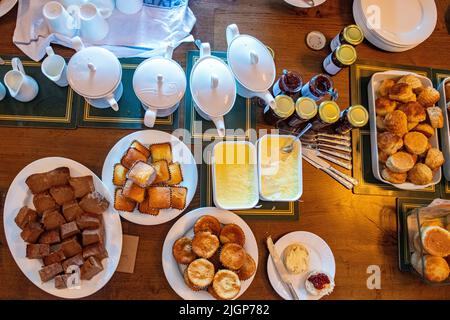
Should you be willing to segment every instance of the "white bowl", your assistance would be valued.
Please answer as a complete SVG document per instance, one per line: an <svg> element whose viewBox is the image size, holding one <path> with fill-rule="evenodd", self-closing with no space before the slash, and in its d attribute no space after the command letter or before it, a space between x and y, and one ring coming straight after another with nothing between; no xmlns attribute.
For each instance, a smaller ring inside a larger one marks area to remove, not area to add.
<svg viewBox="0 0 450 320"><path fill-rule="evenodd" d="M443 112L444 120L444 126L442 130L443 150L442 151L446 160L443 169L446 180L450 180L450 130L448 113L447 108L448 104L446 103L445 84L450 82L450 77L443 80L439 88L440 93L441 97L439 103L439 105Z"/></svg>
<svg viewBox="0 0 450 320"><path fill-rule="evenodd" d="M379 162L377 142L377 131L376 120L375 101L377 97L378 88L383 80L388 79L397 79L405 75L412 74L421 80L423 87L433 87L431 80L423 76L409 72L392 70L390 71L375 73L372 77L369 83L368 88L369 112L370 116L371 149L372 157L372 170L375 178L383 182L394 186L399 189L406 190L420 190L437 184L440 182L442 174L440 169L436 171L430 184L424 185L418 185L408 182L400 184L394 184L383 179L381 175ZM429 141L433 148L439 148L438 136L437 135L437 130L435 130L435 134Z"/></svg>

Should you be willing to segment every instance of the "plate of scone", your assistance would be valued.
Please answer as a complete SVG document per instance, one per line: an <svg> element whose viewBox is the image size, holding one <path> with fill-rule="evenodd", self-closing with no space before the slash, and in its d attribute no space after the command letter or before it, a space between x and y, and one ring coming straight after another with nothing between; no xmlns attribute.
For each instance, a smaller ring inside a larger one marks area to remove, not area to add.
<svg viewBox="0 0 450 320"><path fill-rule="evenodd" d="M423 189L439 183L441 179L441 167L445 162L443 154L439 149L437 130L443 127L443 112L436 104L440 98L439 91L433 88L431 80L421 75L400 71L389 71L374 74L368 86L371 137L372 155L372 172L377 179L400 189L409 190Z"/></svg>
<svg viewBox="0 0 450 320"><path fill-rule="evenodd" d="M256 240L249 226L237 215L229 211L212 207L207 207L194 210L186 214L175 223L166 236L163 247L162 260L165 276L173 290L181 297L186 300L229 300L236 299L244 293L252 283L258 264L258 250Z"/></svg>
<svg viewBox="0 0 450 320"><path fill-rule="evenodd" d="M164 132L155 130L143 130L126 136L116 143L107 156L104 163L102 173L102 179L109 190L114 196L114 208L119 211L120 215L131 222L143 225L156 225L164 223L173 219L183 212L192 200L195 194L197 186L197 168L194 157L188 147L174 136Z"/></svg>
<svg viewBox="0 0 450 320"><path fill-rule="evenodd" d="M6 197L3 216L6 239L13 257L25 276L37 286L48 293L61 298L80 298L88 296L98 291L110 280L118 265L122 247L122 229L119 215L112 207L112 197L100 179L90 170L79 163L69 159L57 157L39 159L28 165L16 176L9 189Z"/></svg>

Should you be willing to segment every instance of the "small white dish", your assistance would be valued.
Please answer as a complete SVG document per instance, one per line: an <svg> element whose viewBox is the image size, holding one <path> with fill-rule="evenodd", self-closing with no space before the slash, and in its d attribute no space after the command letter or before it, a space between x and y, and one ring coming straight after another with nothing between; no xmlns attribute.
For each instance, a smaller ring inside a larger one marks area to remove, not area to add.
<svg viewBox="0 0 450 320"><path fill-rule="evenodd" d="M324 240L318 236L312 233L303 231L296 231L285 235L275 243L275 247L281 258L286 247L294 243L300 243L308 249L309 253L309 269L302 274L290 276L293 286L301 300L319 300L322 296L315 296L310 294L306 291L305 284L308 273L315 270L327 272L333 279L335 276L335 260L332 251ZM270 282L275 291L285 300L293 300L289 292L280 278L275 268L274 264L270 255L269 255L267 263L267 271Z"/></svg>

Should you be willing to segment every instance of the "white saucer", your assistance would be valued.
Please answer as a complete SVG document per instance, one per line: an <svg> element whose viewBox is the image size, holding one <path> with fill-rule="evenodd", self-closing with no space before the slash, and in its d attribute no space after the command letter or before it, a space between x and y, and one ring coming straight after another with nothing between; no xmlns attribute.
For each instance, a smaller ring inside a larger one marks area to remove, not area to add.
<svg viewBox="0 0 450 320"><path fill-rule="evenodd" d="M103 109L110 108L111 106L106 99L102 98L103 99L91 99L85 98L86 101L92 106L96 108ZM122 82L121 82L116 90L114 94L116 102L117 101L119 101L123 94L123 86Z"/></svg>

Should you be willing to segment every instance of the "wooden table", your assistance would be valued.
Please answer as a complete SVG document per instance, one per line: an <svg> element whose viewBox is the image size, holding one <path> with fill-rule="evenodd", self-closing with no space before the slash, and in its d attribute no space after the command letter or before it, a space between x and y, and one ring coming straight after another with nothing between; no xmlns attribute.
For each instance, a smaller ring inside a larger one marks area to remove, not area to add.
<svg viewBox="0 0 450 320"><path fill-rule="evenodd" d="M263 241L269 233L276 239L290 231L305 230L318 234L327 242L333 251L336 261L336 289L329 299L450 299L450 287L432 288L425 285L411 274L404 274L398 271L395 198L372 196L358 196L347 190L327 175L304 163L304 192L301 200L299 220L288 222L246 219L258 240L260 261L255 279L242 299L280 299L269 283L266 271L267 251ZM215 50L226 50L225 27L231 23L238 23L241 32L254 35L275 50L278 72L285 68L299 71L306 79L321 70L321 64L328 51L324 50L317 52L309 50L304 43L305 35L312 30L320 30L330 39L346 25L353 23L351 0L330 0L320 7L308 10L295 9L278 0L190 0L190 5L198 20L192 34L204 41L209 41ZM111 129L90 129L60 130L20 128L0 128L0 187L3 197L15 175L27 164L42 157L59 156L71 158L82 163L100 175L105 156L116 141L132 131ZM174 299L178 298L165 279L160 260L163 240L174 221L155 227L140 226L123 221L123 233L140 236L136 266L134 274L116 273L108 284L89 299ZM444 16L450 0L437 0L439 18L435 32L429 39L417 48L404 53L393 54L380 51L366 42L358 47L358 53L361 58L387 62L449 69L450 65L450 37L447 32ZM52 297L34 286L22 273L13 260L8 248L4 234L0 234L0 299L51 299ZM16 21L16 10L0 19L0 54L20 54L19 50L11 43ZM344 71L334 78L341 96L339 101L342 108L349 104L349 73ZM365 284L368 276L366 272L368 265L379 265L382 273L381 290L369 290ZM194 48L192 44L185 44L176 50L175 58L185 64L185 51ZM191 204L191 210L199 206L199 199L198 195ZM259 116L259 127L263 127L259 108L254 110ZM73 52L69 50L59 50L69 57Z"/></svg>

